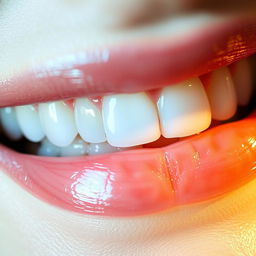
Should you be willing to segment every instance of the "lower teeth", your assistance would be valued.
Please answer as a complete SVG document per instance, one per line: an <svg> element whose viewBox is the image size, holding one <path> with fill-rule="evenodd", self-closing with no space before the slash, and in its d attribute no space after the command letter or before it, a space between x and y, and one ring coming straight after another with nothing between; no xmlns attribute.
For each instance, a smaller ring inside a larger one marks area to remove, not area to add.
<svg viewBox="0 0 256 256"><path fill-rule="evenodd" d="M77 137L73 142L73 143L66 147L58 147L51 143L48 139L44 139L40 146L36 149L35 148L31 148L32 152L29 153L36 153L41 156L61 156L63 157L74 156L95 155L104 154L123 151L128 149L129 148L122 148L114 147L107 143L108 142L102 143L88 143L84 142L81 138ZM139 147L131 147L130 149L141 148Z"/></svg>

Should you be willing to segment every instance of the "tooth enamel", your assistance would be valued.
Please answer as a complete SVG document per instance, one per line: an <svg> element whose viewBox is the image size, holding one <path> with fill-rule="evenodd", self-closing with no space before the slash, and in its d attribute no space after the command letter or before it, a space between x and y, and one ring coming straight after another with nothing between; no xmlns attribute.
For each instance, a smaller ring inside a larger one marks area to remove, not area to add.
<svg viewBox="0 0 256 256"><path fill-rule="evenodd" d="M60 156L60 149L61 151L60 147L58 147L52 144L48 139L44 139L41 144L38 150L37 154L41 156L51 156L53 157Z"/></svg>
<svg viewBox="0 0 256 256"><path fill-rule="evenodd" d="M78 138L76 138L71 144L66 147L64 147L60 148L60 155L63 156L79 156L86 155L88 151L88 144L83 141L82 139Z"/></svg>
<svg viewBox="0 0 256 256"><path fill-rule="evenodd" d="M62 147L68 146L75 138L77 134L77 130L75 124L73 111L69 107L69 106L62 101L46 103L39 104L39 114L42 126L45 133L50 142L57 146Z"/></svg>
<svg viewBox="0 0 256 256"><path fill-rule="evenodd" d="M210 102L212 114L212 118L216 120L225 120L229 119L235 115L237 108L237 99L233 81L230 73L227 67L225 67L214 71L210 75L209 83L206 87L208 96Z"/></svg>
<svg viewBox="0 0 256 256"><path fill-rule="evenodd" d="M2 127L4 132L10 139L14 140L18 140L22 137L22 133L21 131L17 120L15 108L11 107L4 107L6 108L2 108L0 112Z"/></svg>
<svg viewBox="0 0 256 256"><path fill-rule="evenodd" d="M104 143L95 143L89 144L88 151L88 155L95 155L111 153L120 151L120 149L116 147L111 146L111 145L106 142Z"/></svg>
<svg viewBox="0 0 256 256"><path fill-rule="evenodd" d="M232 65L231 69L233 81L235 86L237 96L238 104L238 105L242 106L246 106L249 102L252 95L253 87L252 75L252 71L249 63L247 59L244 59Z"/></svg>
<svg viewBox="0 0 256 256"><path fill-rule="evenodd" d="M81 98L83 99L77 99L75 102L75 107L74 109L76 125L78 131L80 135L83 139L84 140L91 143L98 143L105 142L106 138L101 113L97 107L90 100L86 98Z"/></svg>
<svg viewBox="0 0 256 256"><path fill-rule="evenodd" d="M108 142L113 146L120 147L128 147L143 144L157 140L160 136L159 122L155 105L147 95L146 93L136 93L134 94L120 94L109 96L105 96L103 99L102 112L104 125L107 138Z"/></svg>
<svg viewBox="0 0 256 256"><path fill-rule="evenodd" d="M29 140L33 142L38 142L42 140L44 136L44 133L42 129L38 113L33 105L27 105L23 106L20 106L16 107L16 109L17 119L22 132L25 137Z"/></svg>
<svg viewBox="0 0 256 256"><path fill-rule="evenodd" d="M211 113L209 104L207 96L203 86L201 82L198 78L194 78L183 82L178 84L163 88L157 103L159 112L162 135L167 138L183 137L195 134L200 132L208 128L211 122Z"/></svg>

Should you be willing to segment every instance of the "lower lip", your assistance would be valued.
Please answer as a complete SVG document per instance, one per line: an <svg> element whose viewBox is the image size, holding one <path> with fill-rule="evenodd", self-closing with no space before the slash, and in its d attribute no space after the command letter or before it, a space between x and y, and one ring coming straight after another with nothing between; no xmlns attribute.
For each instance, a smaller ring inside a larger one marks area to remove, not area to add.
<svg viewBox="0 0 256 256"><path fill-rule="evenodd" d="M253 115L241 121L216 127L181 142L163 148L135 150L98 156L61 158L51 158L34 156L17 153L1 145L0 150L0 165L5 172L28 191L44 201L67 210L86 214L112 216L134 216L162 211L176 206L205 201L224 194L246 183L255 177L256 165L256 111Z"/></svg>

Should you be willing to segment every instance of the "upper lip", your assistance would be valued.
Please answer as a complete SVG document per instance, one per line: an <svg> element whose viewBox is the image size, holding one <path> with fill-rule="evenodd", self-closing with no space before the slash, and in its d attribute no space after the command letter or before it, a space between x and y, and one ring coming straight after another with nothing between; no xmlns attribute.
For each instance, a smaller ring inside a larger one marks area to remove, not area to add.
<svg viewBox="0 0 256 256"><path fill-rule="evenodd" d="M50 60L46 63L38 66L34 66L31 70L1 82L0 91L0 107L16 105L20 105L78 97L101 95L110 93L135 92L153 89L168 85L193 76L198 76L222 66L227 65L243 57L249 56L256 51L256 27L255 19L251 18L247 20L236 19L225 23L208 27L203 31L199 31L192 36L185 37L181 40L172 40L164 38L147 42L139 42L132 44L125 44L118 46L108 47L70 54L54 59Z"/></svg>

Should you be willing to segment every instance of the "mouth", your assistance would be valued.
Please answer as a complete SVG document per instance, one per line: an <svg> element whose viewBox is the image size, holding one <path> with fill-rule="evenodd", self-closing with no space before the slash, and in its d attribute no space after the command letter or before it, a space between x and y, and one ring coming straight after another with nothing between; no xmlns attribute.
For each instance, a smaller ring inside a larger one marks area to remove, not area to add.
<svg viewBox="0 0 256 256"><path fill-rule="evenodd" d="M256 124L255 101L255 80L253 76L254 54L256 50L256 26L254 21L245 22L237 21L201 31L185 40L172 42L168 39L154 40L145 45L145 42L67 55L33 67L33 71L26 72L7 81L2 81L0 100L0 118L2 126L0 152L0 165L7 174L28 191L44 201L56 206L79 213L109 216L134 216L154 213L182 205L206 201L221 196L254 179L256 168Z"/></svg>

